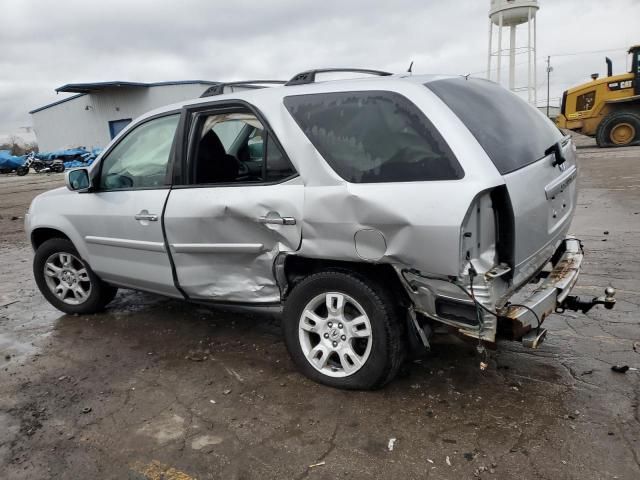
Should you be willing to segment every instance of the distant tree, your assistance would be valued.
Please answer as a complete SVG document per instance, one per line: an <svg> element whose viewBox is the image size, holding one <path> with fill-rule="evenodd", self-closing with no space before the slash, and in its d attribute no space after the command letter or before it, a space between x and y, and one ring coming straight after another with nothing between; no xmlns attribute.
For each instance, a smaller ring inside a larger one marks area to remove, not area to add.
<svg viewBox="0 0 640 480"><path fill-rule="evenodd" d="M36 141L31 141L33 142L29 142L25 143L24 148L28 154L29 151L30 152L39 152L39 148L38 145Z"/></svg>
<svg viewBox="0 0 640 480"><path fill-rule="evenodd" d="M15 135L11 135L8 139L8 141L0 145L0 150L10 150L12 155L17 156L21 156L26 154L32 151L38 152L38 147L37 142L26 142L20 137Z"/></svg>

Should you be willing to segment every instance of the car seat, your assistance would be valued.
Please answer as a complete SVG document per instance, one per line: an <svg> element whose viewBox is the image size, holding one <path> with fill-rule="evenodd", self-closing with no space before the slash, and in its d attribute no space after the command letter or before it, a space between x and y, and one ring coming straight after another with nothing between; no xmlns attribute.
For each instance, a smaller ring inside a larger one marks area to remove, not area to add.
<svg viewBox="0 0 640 480"><path fill-rule="evenodd" d="M213 130L209 130L201 140L198 147L196 168L195 183L200 184L230 182L236 180L239 171L239 167L237 159L231 155L227 154L221 141L218 136Z"/></svg>

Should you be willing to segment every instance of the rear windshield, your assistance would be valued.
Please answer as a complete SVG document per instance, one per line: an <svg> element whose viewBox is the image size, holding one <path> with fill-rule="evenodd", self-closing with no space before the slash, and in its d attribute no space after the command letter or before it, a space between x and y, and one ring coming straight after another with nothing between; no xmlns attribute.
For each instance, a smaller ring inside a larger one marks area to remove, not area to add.
<svg viewBox="0 0 640 480"><path fill-rule="evenodd" d="M562 134L549 119L540 112L513 93L490 81L479 79L454 78L434 81L424 85L433 92L461 119L487 153L502 175L517 170L538 160L545 156L544 151L563 138Z"/></svg>
<svg viewBox="0 0 640 480"><path fill-rule="evenodd" d="M414 181L453 180L463 178L463 171L447 144L431 123L417 107L402 95L385 91L366 91L362 92L343 92L290 96L285 98L284 104L304 133L335 172L345 180L352 183L405 182Z"/></svg>

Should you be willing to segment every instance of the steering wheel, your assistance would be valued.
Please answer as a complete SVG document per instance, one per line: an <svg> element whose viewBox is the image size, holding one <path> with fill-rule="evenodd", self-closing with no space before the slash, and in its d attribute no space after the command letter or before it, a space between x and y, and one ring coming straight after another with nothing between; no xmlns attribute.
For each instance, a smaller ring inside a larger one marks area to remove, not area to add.
<svg viewBox="0 0 640 480"><path fill-rule="evenodd" d="M110 173L105 176L104 182L104 186L111 189L132 188L134 185L133 179L125 175L122 175L118 173Z"/></svg>
<svg viewBox="0 0 640 480"><path fill-rule="evenodd" d="M250 175L250 171L248 167L245 163L238 160L238 178L243 179L241 178L247 177Z"/></svg>

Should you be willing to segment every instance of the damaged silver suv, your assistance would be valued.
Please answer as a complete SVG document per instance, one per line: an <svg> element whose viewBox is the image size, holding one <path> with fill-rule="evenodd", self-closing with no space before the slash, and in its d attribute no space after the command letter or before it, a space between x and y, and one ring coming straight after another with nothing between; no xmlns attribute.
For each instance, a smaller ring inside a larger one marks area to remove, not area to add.
<svg viewBox="0 0 640 480"><path fill-rule="evenodd" d="M359 71L369 77L344 80L315 81L327 69L300 73L287 83L270 88L258 81L215 85L202 98L162 108L137 119L114 140L92 167L67 172L67 186L36 197L26 218L26 230L35 251L34 273L39 289L51 304L66 313L97 312L113 299L118 287L142 290L199 303L283 306L283 331L288 349L299 370L312 379L338 388L376 389L392 379L405 359L427 349L437 326L491 349L500 338L519 341L536 348L547 333L541 324L556 309L587 310L597 304L613 307L613 289L592 300L569 295L584 259L580 240L566 236L577 204L575 146L545 116L510 92L489 81L460 77L395 75L377 71Z"/></svg>

